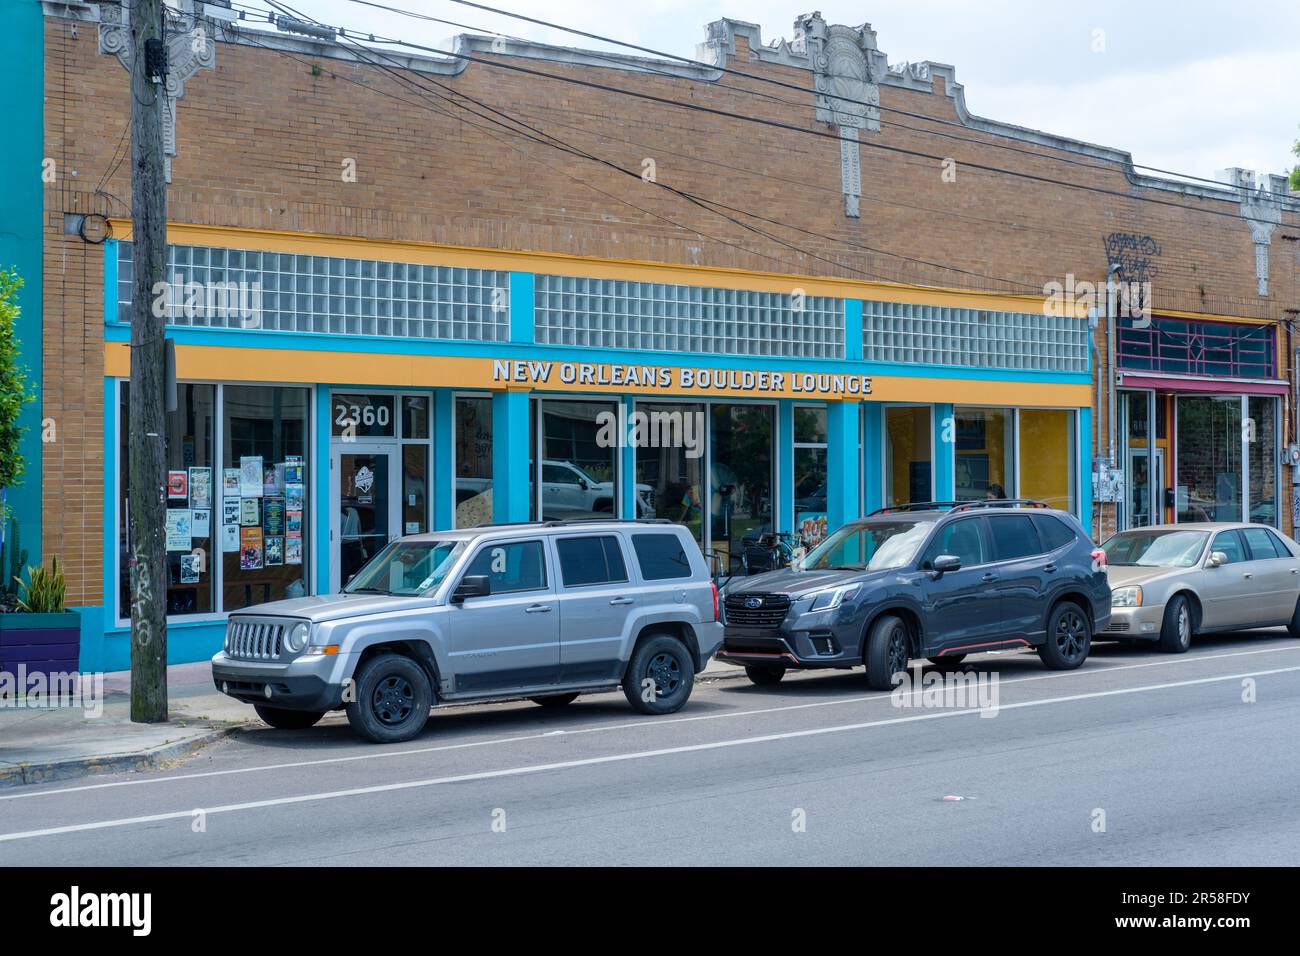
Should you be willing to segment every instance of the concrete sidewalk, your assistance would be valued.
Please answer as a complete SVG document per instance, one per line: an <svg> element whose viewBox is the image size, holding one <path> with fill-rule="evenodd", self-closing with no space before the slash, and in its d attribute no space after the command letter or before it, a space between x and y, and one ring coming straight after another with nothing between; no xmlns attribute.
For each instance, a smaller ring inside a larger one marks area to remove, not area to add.
<svg viewBox="0 0 1300 956"><path fill-rule="evenodd" d="M162 724L139 724L130 722L129 671L105 674L101 714L80 706L0 706L0 787L56 781L95 773L158 769L217 739L250 726L263 726L252 708L220 693L213 687L208 661L168 667L170 721ZM712 661L698 677L709 680L744 676L741 668Z"/></svg>

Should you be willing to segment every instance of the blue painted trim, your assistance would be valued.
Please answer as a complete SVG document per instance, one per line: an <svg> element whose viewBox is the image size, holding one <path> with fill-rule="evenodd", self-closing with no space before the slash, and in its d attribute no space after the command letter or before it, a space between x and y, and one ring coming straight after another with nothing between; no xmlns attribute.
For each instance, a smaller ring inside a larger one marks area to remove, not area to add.
<svg viewBox="0 0 1300 956"><path fill-rule="evenodd" d="M679 352L640 350L635 351L513 343L465 342L322 333L221 330L168 326L168 335L180 344L246 348L250 347L345 352L431 356L500 358L507 357L557 361L578 361L625 365L676 365L693 362L712 368L819 372L825 374L868 374L886 376L947 378L960 380L1041 383L1085 384L1092 382L1089 372L1056 373L933 365L920 365L865 362L847 368L844 360L791 359L775 356L738 356L715 354L688 357ZM122 323L107 323L104 338L112 343L129 341L129 327Z"/></svg>
<svg viewBox="0 0 1300 956"><path fill-rule="evenodd" d="M794 530L794 415L794 400L782 399L777 403L777 495L778 509L773 528L778 531L790 532Z"/></svg>
<svg viewBox="0 0 1300 956"><path fill-rule="evenodd" d="M121 324L117 320L118 287L119 275L119 239L108 239L103 244L103 301L106 324L110 323Z"/></svg>
<svg viewBox="0 0 1300 956"><path fill-rule="evenodd" d="M847 299L845 303L845 358L849 361L860 361L864 358L863 339L863 302L858 299Z"/></svg>
<svg viewBox="0 0 1300 956"><path fill-rule="evenodd" d="M105 378L103 411L105 480L103 492L104 509L103 516L103 533L104 547L103 560L101 633L114 625L117 619L116 603L119 590L119 550L116 532L117 510L116 490L118 486L120 435L117 426L117 386L115 378Z"/></svg>
<svg viewBox="0 0 1300 956"><path fill-rule="evenodd" d="M18 345L18 360L35 392L36 400L23 406L18 414L19 450L26 465L22 479L3 493L11 517L0 525L0 559L7 575L9 552L16 540L20 565L39 564L42 560L42 498L43 342L44 184L41 176L45 154L44 105L44 66L45 20L40 3L6 3L0 16L0 62L12 65L5 70L6 129L5 147L0 153L0 173L7 188L0 190L0 268L14 268L24 283L16 298L20 312L14 330ZM60 178L69 175L61 161L55 171Z"/></svg>
<svg viewBox="0 0 1300 956"><path fill-rule="evenodd" d="M1088 534L1092 535L1092 490L1091 481L1092 471L1091 450L1093 413L1091 408L1080 408L1078 412L1076 424L1076 512L1083 527Z"/></svg>
<svg viewBox="0 0 1300 956"><path fill-rule="evenodd" d="M309 443L310 463L314 477L308 506L313 516L313 539L308 550L307 560L311 560L316 594L329 594L331 590L331 562L333 558L333 543L330 539L331 498L330 493L332 454L330 384L318 384L315 389L315 434Z"/></svg>
<svg viewBox="0 0 1300 956"><path fill-rule="evenodd" d="M530 517L529 482L530 473L529 462L530 435L529 430L529 393L520 391L492 393L493 467L493 519L498 522L528 521Z"/></svg>
<svg viewBox="0 0 1300 956"><path fill-rule="evenodd" d="M454 434L454 393L448 389L439 389L434 391L433 408L433 463L432 467L433 505L432 526L434 530L446 530L454 528L455 512Z"/></svg>
<svg viewBox="0 0 1300 956"><path fill-rule="evenodd" d="M945 403L936 403L933 408L934 464L934 483L936 500L953 500L955 481L955 436L954 405Z"/></svg>
<svg viewBox="0 0 1300 956"><path fill-rule="evenodd" d="M834 529L859 516L860 475L859 434L859 404L854 402L828 402L827 407L828 440L827 459L827 512L828 528Z"/></svg>
<svg viewBox="0 0 1300 956"><path fill-rule="evenodd" d="M864 419L862 444L863 492L863 513L868 514L884 505L883 473L884 431L884 408L878 403L866 403L861 407Z"/></svg>
<svg viewBox="0 0 1300 956"><path fill-rule="evenodd" d="M532 272L510 272L509 277L509 331L511 344L531 344L535 342L535 278Z"/></svg>
<svg viewBox="0 0 1300 956"><path fill-rule="evenodd" d="M635 398L631 396L622 396L620 400L622 413L625 417L625 426L622 444L618 451L619 461L618 479L619 483L620 517L627 519L636 518L636 450L632 441L634 430L633 418Z"/></svg>

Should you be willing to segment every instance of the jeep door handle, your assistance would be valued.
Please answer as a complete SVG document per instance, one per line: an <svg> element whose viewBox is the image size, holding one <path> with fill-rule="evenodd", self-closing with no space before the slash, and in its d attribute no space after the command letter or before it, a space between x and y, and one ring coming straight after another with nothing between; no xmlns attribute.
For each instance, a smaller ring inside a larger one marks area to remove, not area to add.
<svg viewBox="0 0 1300 956"><path fill-rule="evenodd" d="M1300 574L1300 569L1294 568L1290 569L1289 569L1291 574L1295 575L1296 574Z"/></svg>
<svg viewBox="0 0 1300 956"><path fill-rule="evenodd" d="M636 602L631 598L622 597L618 598L612 599L609 602L610 605L615 606L630 605Z"/></svg>
<svg viewBox="0 0 1300 956"><path fill-rule="evenodd" d="M1253 573L1249 572L1243 572L1243 579L1249 579L1253 578Z"/></svg>
<svg viewBox="0 0 1300 956"><path fill-rule="evenodd" d="M526 608L526 613L539 613L550 612L553 608L549 605L539 604L535 604Z"/></svg>

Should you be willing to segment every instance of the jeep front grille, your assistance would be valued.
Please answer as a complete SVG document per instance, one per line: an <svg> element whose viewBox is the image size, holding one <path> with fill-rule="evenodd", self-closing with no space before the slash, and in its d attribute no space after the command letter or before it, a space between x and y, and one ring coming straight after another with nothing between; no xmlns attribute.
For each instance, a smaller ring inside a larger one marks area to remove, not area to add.
<svg viewBox="0 0 1300 956"><path fill-rule="evenodd" d="M232 618L228 621L225 651L232 658L255 660L275 660L280 656L285 628L284 624L252 619Z"/></svg>
<svg viewBox="0 0 1300 956"><path fill-rule="evenodd" d="M744 593L728 595L725 604L726 624L741 627L768 629L777 629L784 619L791 605L790 598L785 594ZM746 604L757 601L759 607L748 607Z"/></svg>

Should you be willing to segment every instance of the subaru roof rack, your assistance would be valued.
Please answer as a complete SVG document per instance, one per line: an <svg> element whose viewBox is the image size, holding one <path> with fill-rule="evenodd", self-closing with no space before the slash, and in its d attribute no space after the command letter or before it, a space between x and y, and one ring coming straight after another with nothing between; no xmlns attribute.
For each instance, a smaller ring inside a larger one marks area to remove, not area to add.
<svg viewBox="0 0 1300 956"><path fill-rule="evenodd" d="M954 511L987 508L1015 507L1050 508L1045 502L1032 499L983 499L959 501L937 501L913 502L880 508L871 512L867 517L896 513L915 511L948 509Z"/></svg>

